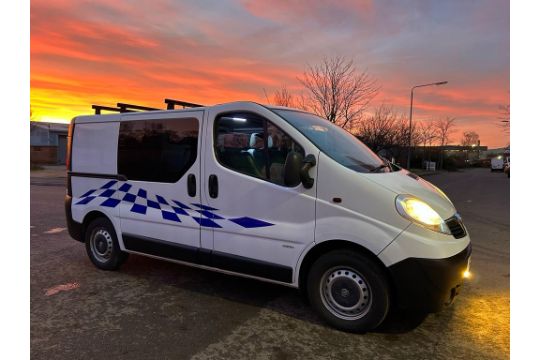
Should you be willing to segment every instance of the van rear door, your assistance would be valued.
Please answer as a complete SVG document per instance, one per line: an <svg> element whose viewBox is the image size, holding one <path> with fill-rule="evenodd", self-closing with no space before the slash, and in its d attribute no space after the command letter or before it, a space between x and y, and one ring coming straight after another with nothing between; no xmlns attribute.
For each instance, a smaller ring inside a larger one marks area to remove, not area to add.
<svg viewBox="0 0 540 360"><path fill-rule="evenodd" d="M153 114L149 113L123 115L120 123L118 145L118 173L127 179L117 186L122 195L120 211L123 244L127 250L183 261L197 262L200 243L201 195L199 189L200 180L201 136L204 110L199 111Z"/></svg>
<svg viewBox="0 0 540 360"><path fill-rule="evenodd" d="M81 122L78 118L72 125L71 149L67 193L72 196L71 209L72 220L78 223L82 223L86 215L92 211L97 211L105 214L119 231L119 214L117 186L118 182L117 175L116 146L117 142L119 125L117 121L108 121L104 122L94 121L89 121L83 118ZM76 238L82 239L81 234L77 234Z"/></svg>

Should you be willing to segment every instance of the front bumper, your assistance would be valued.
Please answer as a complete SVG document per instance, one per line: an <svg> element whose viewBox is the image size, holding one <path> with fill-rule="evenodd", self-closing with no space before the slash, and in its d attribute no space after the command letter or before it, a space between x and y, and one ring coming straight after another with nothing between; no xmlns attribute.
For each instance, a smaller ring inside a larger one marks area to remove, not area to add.
<svg viewBox="0 0 540 360"><path fill-rule="evenodd" d="M467 247L456 255L446 258L440 259L408 258L392 265L388 268L390 272L396 297L397 305L401 308L411 309L429 312L436 312L441 310L446 305L450 304L459 291L463 281L463 273L467 268L472 249L470 242Z"/></svg>

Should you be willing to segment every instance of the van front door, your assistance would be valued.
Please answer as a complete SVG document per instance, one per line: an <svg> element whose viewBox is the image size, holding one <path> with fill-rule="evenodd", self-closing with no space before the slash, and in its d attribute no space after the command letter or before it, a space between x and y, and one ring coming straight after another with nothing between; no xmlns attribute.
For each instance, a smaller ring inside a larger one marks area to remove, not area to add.
<svg viewBox="0 0 540 360"><path fill-rule="evenodd" d="M139 114L125 115L120 124L118 148L118 173L128 179L118 185L118 190L121 194L120 214L123 244L126 250L183 261L196 262L200 246L200 208L201 197L199 189L201 136L204 111L185 112L155 115L149 114Z"/></svg>
<svg viewBox="0 0 540 360"><path fill-rule="evenodd" d="M257 104L242 104L240 109L238 103L211 108L207 114L205 130L205 151L203 169L203 195L204 207L201 212L202 248L212 248L212 266L223 269L292 284L298 259L303 250L314 241L316 191L316 185L307 190L300 184L289 187L284 184L283 169L288 154L294 151L303 155L312 154L318 157L318 150L289 124L268 109ZM316 172L315 166L310 173L314 178Z"/></svg>

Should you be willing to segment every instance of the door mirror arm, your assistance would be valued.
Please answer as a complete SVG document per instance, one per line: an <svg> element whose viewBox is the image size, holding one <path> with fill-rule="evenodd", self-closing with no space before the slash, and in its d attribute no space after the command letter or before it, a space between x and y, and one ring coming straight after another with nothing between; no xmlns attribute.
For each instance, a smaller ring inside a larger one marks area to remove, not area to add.
<svg viewBox="0 0 540 360"><path fill-rule="evenodd" d="M314 179L309 176L309 170L316 165L316 159L314 155L313 154L309 154L303 159L302 164L303 164L300 170L300 178L302 183L305 188L309 189L313 187L314 183Z"/></svg>

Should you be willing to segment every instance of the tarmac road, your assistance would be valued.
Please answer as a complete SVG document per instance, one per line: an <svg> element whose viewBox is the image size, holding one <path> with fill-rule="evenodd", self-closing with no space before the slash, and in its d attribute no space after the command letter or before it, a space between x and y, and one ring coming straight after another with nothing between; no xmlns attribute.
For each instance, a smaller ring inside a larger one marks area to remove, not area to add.
<svg viewBox="0 0 540 360"><path fill-rule="evenodd" d="M61 181L31 178L31 354L33 359L338 359L505 359L509 357L509 225L509 180L503 173L492 173L487 169L472 169L463 172L438 174L427 178L446 192L461 213L473 241L472 279L465 286L453 305L440 313L428 315L420 325L418 319L396 319L381 330L365 334L350 334L334 330L320 321L294 289L216 273L132 255L119 272L106 272L96 269L87 258L83 244L73 241L66 232L63 208L64 188Z"/></svg>

